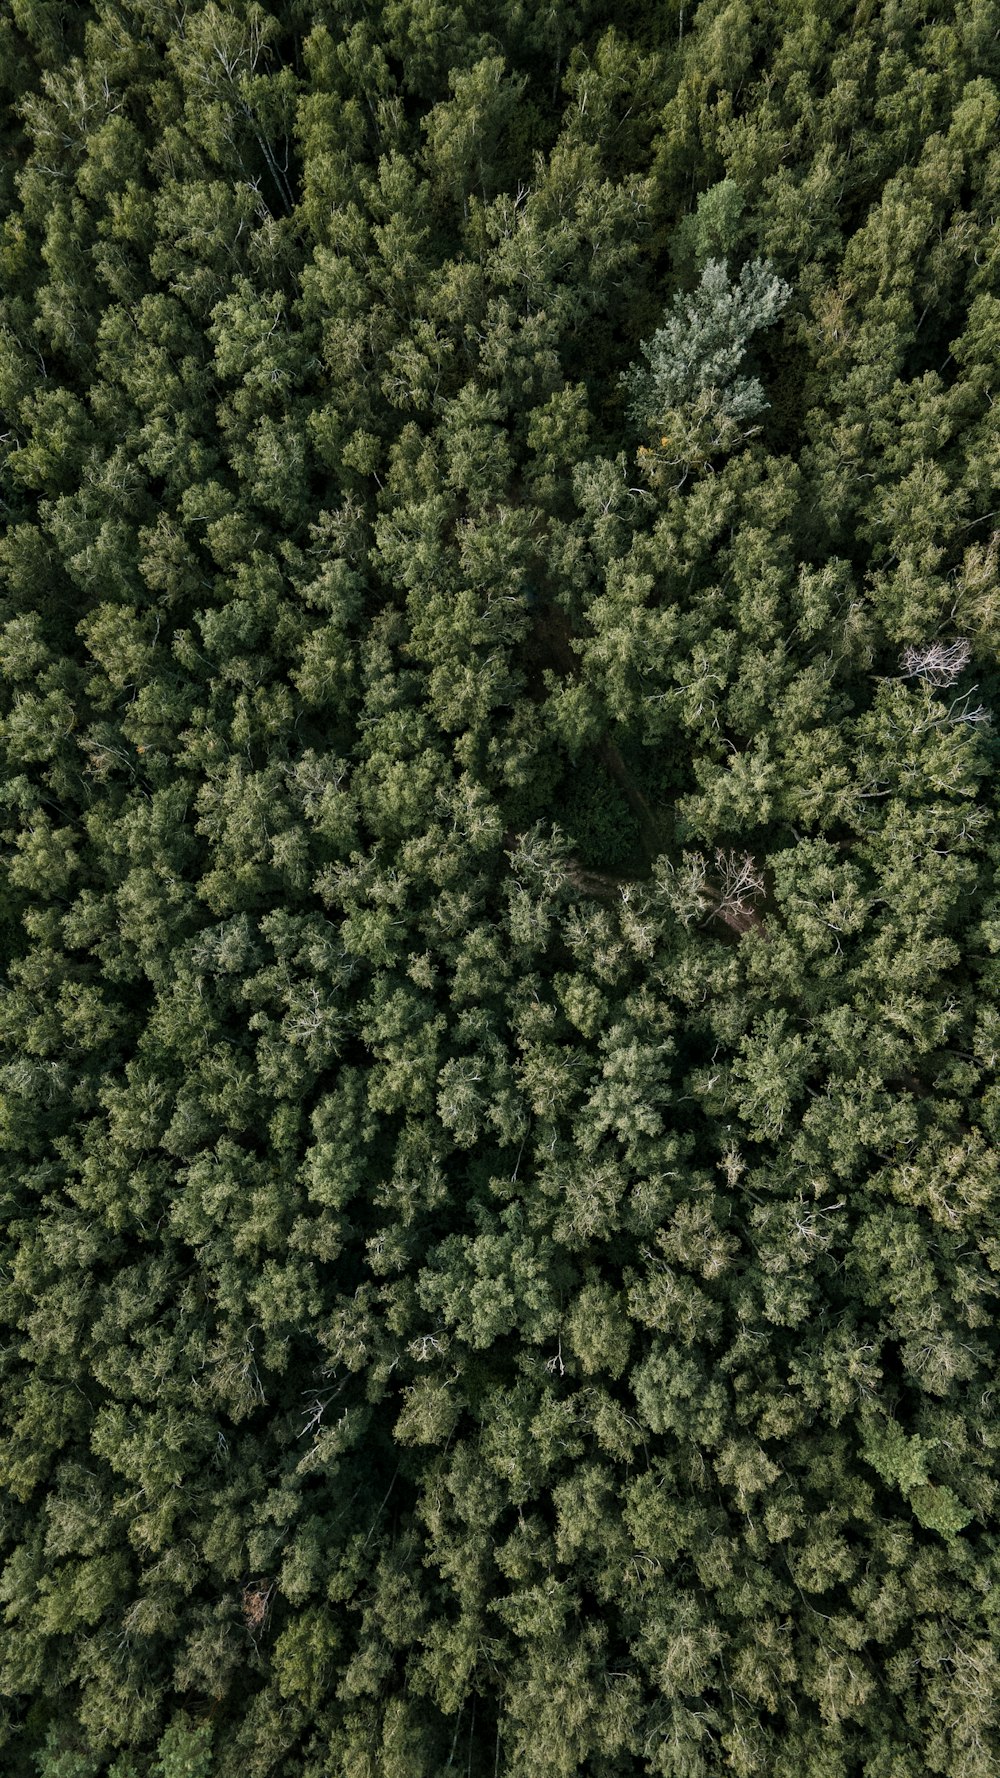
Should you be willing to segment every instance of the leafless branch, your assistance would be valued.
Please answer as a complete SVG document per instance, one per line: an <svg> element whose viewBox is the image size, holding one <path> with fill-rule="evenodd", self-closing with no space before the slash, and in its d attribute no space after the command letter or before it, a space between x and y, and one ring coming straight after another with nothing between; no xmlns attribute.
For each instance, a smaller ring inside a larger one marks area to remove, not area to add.
<svg viewBox="0 0 1000 1778"><path fill-rule="evenodd" d="M760 920L756 905L765 890L764 878L751 853L739 855L733 851L725 852L720 849L715 854L717 881L714 890L715 903L710 912L741 933Z"/></svg>
<svg viewBox="0 0 1000 1778"><path fill-rule="evenodd" d="M910 644L904 650L900 665L903 678L918 677L932 686L940 688L952 686L969 664L972 652L970 642L964 638L958 638L950 642L939 640L924 644Z"/></svg>
<svg viewBox="0 0 1000 1778"><path fill-rule="evenodd" d="M265 1581L255 1581L244 1586L242 1593L242 1609L245 1624L252 1638L256 1639L266 1626L274 1585Z"/></svg>

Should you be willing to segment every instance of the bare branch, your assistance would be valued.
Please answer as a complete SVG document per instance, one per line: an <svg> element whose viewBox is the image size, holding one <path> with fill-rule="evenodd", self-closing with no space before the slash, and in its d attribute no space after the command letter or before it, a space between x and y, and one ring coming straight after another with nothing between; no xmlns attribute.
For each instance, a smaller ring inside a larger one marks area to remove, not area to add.
<svg viewBox="0 0 1000 1778"><path fill-rule="evenodd" d="M266 1626L274 1584L263 1581L255 1581L244 1586L242 1593L242 1610L245 1624L252 1638L256 1639Z"/></svg>
<svg viewBox="0 0 1000 1778"><path fill-rule="evenodd" d="M741 933L761 921L755 904L762 897L765 887L763 874L758 868L752 855L745 853L740 857L733 851L725 852L720 849L715 854L717 885L712 913Z"/></svg>
<svg viewBox="0 0 1000 1778"><path fill-rule="evenodd" d="M940 640L924 644L908 645L903 653L900 665L901 674L905 678L919 677L926 683L939 688L948 687L954 684L969 664L972 652L970 642L964 638L958 638L950 642Z"/></svg>

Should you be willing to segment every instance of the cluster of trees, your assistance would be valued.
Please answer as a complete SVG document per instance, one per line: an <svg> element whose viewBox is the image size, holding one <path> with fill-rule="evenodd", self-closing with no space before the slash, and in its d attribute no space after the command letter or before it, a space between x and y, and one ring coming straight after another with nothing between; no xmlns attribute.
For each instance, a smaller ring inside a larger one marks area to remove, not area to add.
<svg viewBox="0 0 1000 1778"><path fill-rule="evenodd" d="M0 1761L13 1778L716 1778L991 1778L1000 1759L997 1292L1000 1269L1000 833L997 829L1000 413L1000 46L988 0L520 4L522 0L12 0L0 18L0 748L0 1042Z"/></svg>

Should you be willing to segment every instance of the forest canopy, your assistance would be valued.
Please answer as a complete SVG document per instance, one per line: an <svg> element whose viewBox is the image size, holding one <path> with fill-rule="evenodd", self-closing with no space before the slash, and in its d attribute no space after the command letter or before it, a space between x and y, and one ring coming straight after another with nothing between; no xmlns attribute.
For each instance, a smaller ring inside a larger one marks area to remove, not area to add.
<svg viewBox="0 0 1000 1778"><path fill-rule="evenodd" d="M1000 527L1000 40L989 0L662 0L448 0L12 0L0 10L0 1149L0 1765L17 1778L994 1778L1000 1764L997 1334L1000 1261Z"/></svg>

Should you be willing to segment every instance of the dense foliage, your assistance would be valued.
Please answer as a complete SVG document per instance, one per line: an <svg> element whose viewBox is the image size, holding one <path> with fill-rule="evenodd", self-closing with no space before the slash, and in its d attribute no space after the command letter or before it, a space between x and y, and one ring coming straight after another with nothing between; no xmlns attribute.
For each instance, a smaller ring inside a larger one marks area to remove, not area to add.
<svg viewBox="0 0 1000 1778"><path fill-rule="evenodd" d="M991 1778L1000 1763L1000 1568L995 1384L1000 1226L1000 834L997 819L1000 220L1000 44L989 0L663 0L490 0L10 0L0 11L0 642L3 676L0 1280L0 1761L11 1778L633 1778Z"/></svg>

